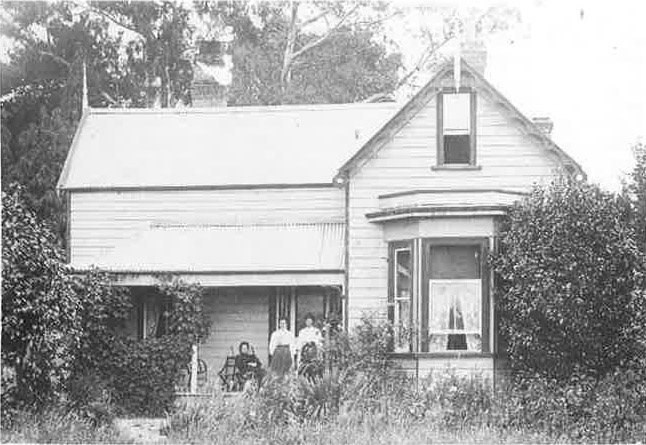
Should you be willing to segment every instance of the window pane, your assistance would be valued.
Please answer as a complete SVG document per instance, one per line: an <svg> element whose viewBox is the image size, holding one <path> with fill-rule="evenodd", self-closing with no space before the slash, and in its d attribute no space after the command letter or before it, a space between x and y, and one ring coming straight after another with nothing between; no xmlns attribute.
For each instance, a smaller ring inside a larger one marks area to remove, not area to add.
<svg viewBox="0 0 646 445"><path fill-rule="evenodd" d="M444 154L444 164L470 164L470 153L471 149L470 144L470 135L444 135L443 141L444 147L443 146Z"/></svg>
<svg viewBox="0 0 646 445"><path fill-rule="evenodd" d="M443 246L439 245L430 247L430 279L470 279L481 278L480 263L480 246L472 245L474 246L467 245Z"/></svg>
<svg viewBox="0 0 646 445"><path fill-rule="evenodd" d="M410 298L412 279L412 270L411 266L412 262L410 250L406 249L407 250L396 250L396 281L395 298Z"/></svg>
<svg viewBox="0 0 646 445"><path fill-rule="evenodd" d="M468 280L429 280L430 305L429 318L429 351L463 350L476 351L481 350L481 280L476 279Z"/></svg>
<svg viewBox="0 0 646 445"><path fill-rule="evenodd" d="M470 130L470 93L461 93L459 94L443 94L443 134L468 134Z"/></svg>
<svg viewBox="0 0 646 445"><path fill-rule="evenodd" d="M395 334L395 350L401 352L407 352L410 348L409 331L412 288L412 255L410 249L396 249L395 254L394 312L392 319L394 324Z"/></svg>

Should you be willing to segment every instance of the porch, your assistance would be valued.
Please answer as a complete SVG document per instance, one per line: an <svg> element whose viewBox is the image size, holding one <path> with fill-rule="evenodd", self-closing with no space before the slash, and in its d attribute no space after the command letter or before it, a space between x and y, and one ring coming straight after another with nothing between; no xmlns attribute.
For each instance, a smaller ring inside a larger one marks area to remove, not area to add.
<svg viewBox="0 0 646 445"><path fill-rule="evenodd" d="M207 388L221 386L219 373L228 358L238 354L238 347L241 342L248 342L252 351L261 361L263 368L267 369L269 362L268 348L270 335L277 328L279 318L286 318L289 322L289 328L295 336L304 325L305 316L312 313L319 327L332 320L340 321L342 316L341 296L342 286L319 285L299 286L242 286L206 287L204 295L204 309L211 321L211 334L194 348L193 359L185 366L185 376L178 389L178 393L185 396L200 394ZM172 310L154 286L133 286L131 289L136 307L128 327L130 334L145 338L163 335L165 331L162 314L166 310Z"/></svg>

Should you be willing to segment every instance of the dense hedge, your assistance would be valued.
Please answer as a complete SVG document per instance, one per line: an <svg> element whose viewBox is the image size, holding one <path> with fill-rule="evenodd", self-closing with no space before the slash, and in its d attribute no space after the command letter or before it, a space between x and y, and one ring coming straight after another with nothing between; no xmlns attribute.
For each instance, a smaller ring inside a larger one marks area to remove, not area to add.
<svg viewBox="0 0 646 445"><path fill-rule="evenodd" d="M529 196L511 210L501 226L499 252L493 260L493 266L497 275L496 298L501 331L513 369L524 373L537 373L551 378L566 379L574 373L601 376L645 353L644 259L637 248L633 230L627 220L627 209L624 201L594 185L565 181L555 182L544 188L535 188Z"/></svg>
<svg viewBox="0 0 646 445"><path fill-rule="evenodd" d="M16 186L10 186L7 191L2 193L2 358L3 380L2 394L3 408L17 404L42 405L58 397L63 393L70 374L81 331L80 315L81 302L75 288L75 283L64 263L64 254L51 230L42 224L26 206L21 189Z"/></svg>

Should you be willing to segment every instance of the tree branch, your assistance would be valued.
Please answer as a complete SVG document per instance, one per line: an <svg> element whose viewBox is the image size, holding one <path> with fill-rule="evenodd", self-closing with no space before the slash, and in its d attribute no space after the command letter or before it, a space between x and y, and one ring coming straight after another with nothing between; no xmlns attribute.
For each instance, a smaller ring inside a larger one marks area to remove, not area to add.
<svg viewBox="0 0 646 445"><path fill-rule="evenodd" d="M298 29L301 30L310 24L316 22L330 13L330 9L327 9L311 18L306 20L299 24Z"/></svg>
<svg viewBox="0 0 646 445"><path fill-rule="evenodd" d="M145 40L145 36L140 31L136 29L131 25L126 24L122 21L110 14L97 7L89 5L88 8L90 12L93 12L107 19L118 26L124 29L137 34L141 38Z"/></svg>
<svg viewBox="0 0 646 445"><path fill-rule="evenodd" d="M297 58L306 52L319 45L328 39L335 31L339 29L346 20L357 10L359 6L358 5L353 8L347 13L331 28L321 37L305 45L291 55L291 63Z"/></svg>

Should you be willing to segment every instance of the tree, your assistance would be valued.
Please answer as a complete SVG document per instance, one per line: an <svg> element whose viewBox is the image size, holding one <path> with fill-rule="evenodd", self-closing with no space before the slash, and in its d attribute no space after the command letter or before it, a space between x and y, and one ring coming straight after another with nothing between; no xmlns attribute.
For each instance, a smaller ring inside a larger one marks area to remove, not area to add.
<svg viewBox="0 0 646 445"><path fill-rule="evenodd" d="M525 373L535 373L566 380L574 372L582 372L594 376L600 376L644 354L646 324L642 291L644 284L644 258L637 249L634 233L627 222L626 206L619 197L601 190L598 186L562 180L543 188L537 188L524 200L510 211L501 228L499 253L494 257L493 266L497 275L496 300L501 319L500 326L513 369Z"/></svg>
<svg viewBox="0 0 646 445"><path fill-rule="evenodd" d="M189 83L192 75L189 49L191 36L187 9L176 3L98 3L80 4L69 2L5 2L2 23L2 35L14 43L10 53L11 91L3 90L2 107L2 186L4 191L13 181L22 184L25 202L41 220L49 222L62 241L66 223L64 205L56 193L55 187L81 114L83 66L87 66L87 80L90 104L96 107L119 106L147 106L158 100L161 105L168 106L187 100Z"/></svg>
<svg viewBox="0 0 646 445"><path fill-rule="evenodd" d="M632 172L629 175L623 189L623 194L630 204L631 210L631 220L636 233L636 239L642 251L646 254L646 144L639 142L633 148L633 153L635 160L635 165Z"/></svg>
<svg viewBox="0 0 646 445"><path fill-rule="evenodd" d="M80 301L75 290L74 283L65 266L63 253L57 245L55 236L37 220L34 214L28 210L23 200L20 188L12 185L2 195L2 362L3 368L9 367L15 371L16 389L22 402L42 404L61 393L70 374L78 339L81 332L80 319Z"/></svg>

